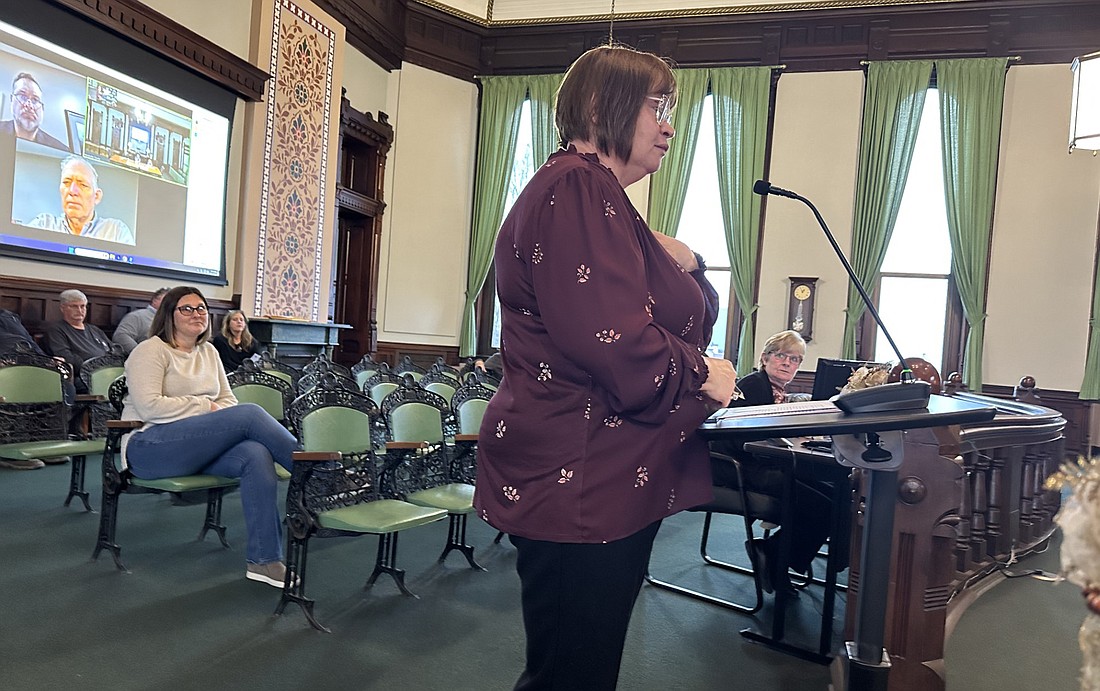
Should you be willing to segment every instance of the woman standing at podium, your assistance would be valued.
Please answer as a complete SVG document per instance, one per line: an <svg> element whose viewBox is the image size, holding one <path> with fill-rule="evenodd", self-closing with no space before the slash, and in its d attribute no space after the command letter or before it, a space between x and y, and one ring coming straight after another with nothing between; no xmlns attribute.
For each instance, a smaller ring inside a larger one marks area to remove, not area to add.
<svg viewBox="0 0 1100 691"><path fill-rule="evenodd" d="M677 90L671 68L657 56L618 46L604 46L587 51L570 67L557 94L555 118L564 149L552 154L521 193L502 227L496 245L495 263L502 318L503 383L484 413L480 434L475 505L482 519L510 535L516 549L526 642L526 664L516 689L615 689L627 626L661 519L710 499L711 494L706 445L694 432L707 415L706 401L723 404L733 393L735 374L730 362L703 356L717 309L705 301L698 258L681 242L654 237L623 189L657 170L675 133L670 121Z"/></svg>

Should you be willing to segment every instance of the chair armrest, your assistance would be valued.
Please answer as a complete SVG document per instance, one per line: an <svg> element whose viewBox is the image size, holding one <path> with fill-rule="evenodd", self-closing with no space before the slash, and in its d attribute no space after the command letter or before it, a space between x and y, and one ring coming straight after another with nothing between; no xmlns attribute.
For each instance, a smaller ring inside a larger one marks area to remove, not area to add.
<svg viewBox="0 0 1100 691"><path fill-rule="evenodd" d="M108 429L135 430L143 426L144 422L136 420L109 420L107 424Z"/></svg>
<svg viewBox="0 0 1100 691"><path fill-rule="evenodd" d="M336 461L342 459L342 454L338 452L316 451L317 452L296 451L291 455L294 462L313 462Z"/></svg>
<svg viewBox="0 0 1100 691"><path fill-rule="evenodd" d="M453 439L457 442L478 442L479 434L456 434Z"/></svg>
<svg viewBox="0 0 1100 691"><path fill-rule="evenodd" d="M386 442L386 450L404 450L425 448L429 446L428 442L421 441L416 442Z"/></svg>
<svg viewBox="0 0 1100 691"><path fill-rule="evenodd" d="M75 399L75 403L94 403L103 402L107 400L104 396L96 394L76 394Z"/></svg>

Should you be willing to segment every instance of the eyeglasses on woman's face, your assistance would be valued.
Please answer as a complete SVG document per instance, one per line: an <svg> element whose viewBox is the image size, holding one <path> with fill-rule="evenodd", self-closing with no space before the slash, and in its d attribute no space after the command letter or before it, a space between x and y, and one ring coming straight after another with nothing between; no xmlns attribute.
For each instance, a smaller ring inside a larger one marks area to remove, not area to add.
<svg viewBox="0 0 1100 691"><path fill-rule="evenodd" d="M190 316L194 314L205 315L208 311L207 307L202 304L197 305L180 305L176 308L178 312L186 316Z"/></svg>
<svg viewBox="0 0 1100 691"><path fill-rule="evenodd" d="M805 358L801 355L776 351L770 354L771 357L779 362L788 361L793 364L798 365L802 363Z"/></svg>
<svg viewBox="0 0 1100 691"><path fill-rule="evenodd" d="M658 124L662 124L671 123L671 118L673 107L672 99L669 94L665 94L659 97L651 96L647 96L647 99L656 102L654 109Z"/></svg>

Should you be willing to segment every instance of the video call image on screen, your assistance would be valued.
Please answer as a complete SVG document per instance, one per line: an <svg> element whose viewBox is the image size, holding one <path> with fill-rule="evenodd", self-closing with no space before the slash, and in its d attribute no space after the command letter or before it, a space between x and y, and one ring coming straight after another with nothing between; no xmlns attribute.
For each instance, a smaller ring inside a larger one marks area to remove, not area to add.
<svg viewBox="0 0 1100 691"><path fill-rule="evenodd" d="M229 119L0 21L0 180L11 180L11 187L0 182L0 253L142 273L161 273L204 280L224 279L224 204L230 128Z"/></svg>

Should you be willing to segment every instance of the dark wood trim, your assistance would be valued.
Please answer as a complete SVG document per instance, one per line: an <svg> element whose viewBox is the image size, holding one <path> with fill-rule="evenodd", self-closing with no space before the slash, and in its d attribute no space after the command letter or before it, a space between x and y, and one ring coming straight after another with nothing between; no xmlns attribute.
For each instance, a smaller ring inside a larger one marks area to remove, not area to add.
<svg viewBox="0 0 1100 691"><path fill-rule="evenodd" d="M249 101L261 101L269 74L136 0L46 0L53 4L85 18L107 30L146 48L151 52L200 75Z"/></svg>
<svg viewBox="0 0 1100 691"><path fill-rule="evenodd" d="M86 321L100 327L108 336L112 335L119 322L129 311L146 307L151 292L109 287L76 285L62 282L3 275L0 279L0 308L15 312L32 336L41 343L48 322L62 320L59 308L59 294L64 290L74 288L81 290L88 297L88 309ZM207 302L211 309L211 318L214 330L220 329L221 320L229 310L237 308L239 303L208 298Z"/></svg>
<svg viewBox="0 0 1100 691"><path fill-rule="evenodd" d="M1067 423L1063 433L1065 437L1065 451L1067 455L1086 454L1094 440L1090 440L1089 420L1092 402L1079 399L1079 391L1043 389L1037 387L1035 390L1037 398L1029 401L1058 411ZM997 398L1014 399L1014 387L987 384L983 386L982 394Z"/></svg>
<svg viewBox="0 0 1100 691"><path fill-rule="evenodd" d="M713 13L642 19L615 18L615 40L672 58L680 67L771 65L784 64L789 72L860 69L860 61L948 57L1021 56L1023 64L1070 62L1073 57L1095 50L1095 38L1100 32L1100 5L1093 0L988 0L975 2L795 10L758 13ZM607 42L607 19L512 25L471 21L413 0L408 4L405 36L406 60L469 81L477 75L561 72L584 50ZM361 6L368 0L353 0Z"/></svg>
<svg viewBox="0 0 1100 691"><path fill-rule="evenodd" d="M434 345L388 342L379 342L374 358L378 362L386 362L392 366L396 366L405 356L409 356L415 364L426 368L435 364L437 357L442 357L447 364L455 365L459 364L459 346L438 346Z"/></svg>
<svg viewBox="0 0 1100 691"><path fill-rule="evenodd" d="M347 42L388 71L400 68L405 56L407 13L407 0L314 0L317 6L345 26Z"/></svg>

